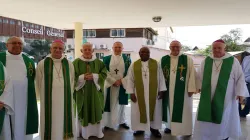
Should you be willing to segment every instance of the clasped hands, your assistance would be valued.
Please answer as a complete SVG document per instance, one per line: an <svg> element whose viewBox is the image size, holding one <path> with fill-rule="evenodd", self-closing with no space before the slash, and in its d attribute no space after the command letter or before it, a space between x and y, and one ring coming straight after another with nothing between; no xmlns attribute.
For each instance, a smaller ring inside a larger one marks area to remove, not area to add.
<svg viewBox="0 0 250 140"><path fill-rule="evenodd" d="M122 83L121 79L117 80L113 85L113 86L117 86L118 87L122 85Z"/></svg>
<svg viewBox="0 0 250 140"><path fill-rule="evenodd" d="M87 73L85 74L84 75L84 80L91 81L93 81L93 74L91 73Z"/></svg>

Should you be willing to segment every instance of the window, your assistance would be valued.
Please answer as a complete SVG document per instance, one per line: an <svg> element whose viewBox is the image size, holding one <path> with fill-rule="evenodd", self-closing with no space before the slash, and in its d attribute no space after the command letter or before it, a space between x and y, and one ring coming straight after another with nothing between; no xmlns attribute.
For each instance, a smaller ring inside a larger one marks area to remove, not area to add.
<svg viewBox="0 0 250 140"><path fill-rule="evenodd" d="M125 29L111 29L110 32L110 36L113 37L125 37Z"/></svg>
<svg viewBox="0 0 250 140"><path fill-rule="evenodd" d="M103 59L104 55L104 53L96 53L96 58L101 59Z"/></svg>
<svg viewBox="0 0 250 140"><path fill-rule="evenodd" d="M14 20L10 20L10 24L15 25L15 21Z"/></svg>
<svg viewBox="0 0 250 140"><path fill-rule="evenodd" d="M31 28L35 27L33 26L35 25L31 24Z"/></svg>
<svg viewBox="0 0 250 140"><path fill-rule="evenodd" d="M129 53L123 53L129 58L131 58L131 54Z"/></svg>
<svg viewBox="0 0 250 140"><path fill-rule="evenodd" d="M0 23L2 23L2 18L0 18Z"/></svg>
<svg viewBox="0 0 250 140"><path fill-rule="evenodd" d="M19 21L18 20L18 25L21 26L21 22Z"/></svg>
<svg viewBox="0 0 250 140"><path fill-rule="evenodd" d="M3 22L4 23L8 24L9 23L8 19L4 19Z"/></svg>
<svg viewBox="0 0 250 140"><path fill-rule="evenodd" d="M96 30L84 30L83 33L83 37L96 37Z"/></svg>
<svg viewBox="0 0 250 140"><path fill-rule="evenodd" d="M24 25L27 27L29 27L29 24L27 23Z"/></svg>

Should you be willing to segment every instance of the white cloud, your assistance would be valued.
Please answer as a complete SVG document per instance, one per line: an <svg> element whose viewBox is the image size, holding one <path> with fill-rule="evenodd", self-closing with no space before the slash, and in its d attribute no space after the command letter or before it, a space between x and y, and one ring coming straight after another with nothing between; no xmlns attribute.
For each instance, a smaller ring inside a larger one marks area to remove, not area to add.
<svg viewBox="0 0 250 140"><path fill-rule="evenodd" d="M213 41L220 38L223 34L227 34L231 29L235 29L238 28L242 29L242 41L243 41L249 37L250 37L250 25L215 25L213 26L197 26L179 27L174 27L175 36L177 40L179 40L182 44L187 45L192 47L197 46L200 48L203 48L207 46L205 45L210 45Z"/></svg>

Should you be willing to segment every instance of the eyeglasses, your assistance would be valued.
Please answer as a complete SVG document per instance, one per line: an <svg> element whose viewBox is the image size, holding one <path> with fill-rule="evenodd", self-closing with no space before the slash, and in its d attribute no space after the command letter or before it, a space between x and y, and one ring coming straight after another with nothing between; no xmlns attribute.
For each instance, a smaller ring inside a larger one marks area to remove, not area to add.
<svg viewBox="0 0 250 140"><path fill-rule="evenodd" d="M12 42L7 44L18 45L16 44L21 45L24 43L20 42Z"/></svg>

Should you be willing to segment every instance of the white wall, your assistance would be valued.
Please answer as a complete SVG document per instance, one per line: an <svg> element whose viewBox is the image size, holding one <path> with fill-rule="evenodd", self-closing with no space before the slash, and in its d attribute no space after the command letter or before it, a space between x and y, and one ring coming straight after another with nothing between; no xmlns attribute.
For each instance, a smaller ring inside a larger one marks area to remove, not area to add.
<svg viewBox="0 0 250 140"><path fill-rule="evenodd" d="M152 28L158 32L158 37L157 35L154 47L158 48L167 49L168 51L169 47L169 46L171 42L171 41L175 40L175 34L171 32L170 28L168 27L162 27L158 28Z"/></svg>
<svg viewBox="0 0 250 140"><path fill-rule="evenodd" d="M118 41L122 42L124 46L124 50L128 50L138 52L140 47L146 43L146 39L142 38L87 38L87 41L93 44L97 47L98 47L102 44L106 44L109 49L111 49L113 45L114 42ZM67 44L71 44L73 48L74 46L74 39L67 39Z"/></svg>

